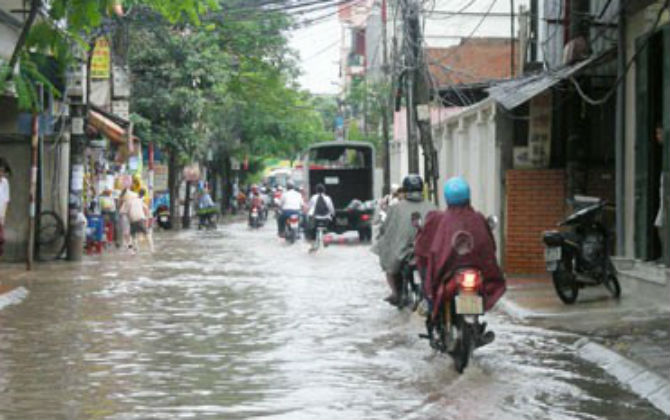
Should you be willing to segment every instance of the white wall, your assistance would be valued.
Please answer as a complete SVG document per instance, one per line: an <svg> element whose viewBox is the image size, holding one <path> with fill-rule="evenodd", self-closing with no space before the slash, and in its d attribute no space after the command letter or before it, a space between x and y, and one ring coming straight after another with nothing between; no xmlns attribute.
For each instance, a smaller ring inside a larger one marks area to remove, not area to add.
<svg viewBox="0 0 670 420"><path fill-rule="evenodd" d="M14 29L14 28L0 22L0 61L9 61L14 50L18 37L18 31Z"/></svg>
<svg viewBox="0 0 670 420"><path fill-rule="evenodd" d="M496 136L497 115L495 102L491 100L486 100L449 117L439 125L434 126L433 134L435 141L439 142L440 184L444 183L447 179L453 176L464 176L471 188L471 202L474 208L486 216L495 214L500 220L502 215L502 206L501 151ZM500 244L500 228L495 232L496 240ZM443 197L440 196L441 206L445 205Z"/></svg>
<svg viewBox="0 0 670 420"><path fill-rule="evenodd" d="M461 38L470 36L477 37L497 37L510 38L510 29L511 10L509 1L477 0L468 6L471 0L436 0L432 2L425 2L424 13L425 17L425 36L426 44L431 47L446 47L460 43ZM528 0L516 0L515 5L515 32L518 32L518 12L520 6L528 7ZM451 15L447 12L461 11L473 14L463 15ZM491 6L490 15L483 17Z"/></svg>

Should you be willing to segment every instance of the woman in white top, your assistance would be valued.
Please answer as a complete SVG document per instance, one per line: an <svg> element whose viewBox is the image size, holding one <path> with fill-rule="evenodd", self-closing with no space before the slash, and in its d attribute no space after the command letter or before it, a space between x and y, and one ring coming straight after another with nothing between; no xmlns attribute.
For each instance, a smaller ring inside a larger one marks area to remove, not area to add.
<svg viewBox="0 0 670 420"><path fill-rule="evenodd" d="M10 189L9 182L7 178L8 170L7 166L0 159L0 225L4 226L6 213L10 199Z"/></svg>

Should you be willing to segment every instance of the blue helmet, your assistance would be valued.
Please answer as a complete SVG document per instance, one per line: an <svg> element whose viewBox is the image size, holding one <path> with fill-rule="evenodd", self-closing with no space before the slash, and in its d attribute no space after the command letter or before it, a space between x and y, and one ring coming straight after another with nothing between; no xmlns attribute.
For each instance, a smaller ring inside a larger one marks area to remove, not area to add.
<svg viewBox="0 0 670 420"><path fill-rule="evenodd" d="M444 194L445 200L448 206L459 206L468 204L470 201L470 188L467 182L461 177L451 177L444 185Z"/></svg>

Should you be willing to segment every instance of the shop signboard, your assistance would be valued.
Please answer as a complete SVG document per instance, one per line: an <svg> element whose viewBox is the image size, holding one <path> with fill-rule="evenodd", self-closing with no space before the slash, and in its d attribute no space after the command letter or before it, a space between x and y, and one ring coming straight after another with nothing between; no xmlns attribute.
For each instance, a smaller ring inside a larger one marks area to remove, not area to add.
<svg viewBox="0 0 670 420"><path fill-rule="evenodd" d="M168 166L163 164L154 164L154 191L164 191L168 190Z"/></svg>
<svg viewBox="0 0 670 420"><path fill-rule="evenodd" d="M105 38L99 38L96 42L94 48L93 55L91 59L90 75L92 79L110 79L110 48L108 40Z"/></svg>

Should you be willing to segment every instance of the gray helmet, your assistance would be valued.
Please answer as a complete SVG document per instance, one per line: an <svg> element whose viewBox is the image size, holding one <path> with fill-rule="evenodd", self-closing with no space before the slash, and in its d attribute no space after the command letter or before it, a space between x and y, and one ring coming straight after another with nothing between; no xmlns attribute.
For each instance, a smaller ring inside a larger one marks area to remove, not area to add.
<svg viewBox="0 0 670 420"><path fill-rule="evenodd" d="M423 192L423 181L420 175L416 174L408 174L403 180L402 187L404 192Z"/></svg>

